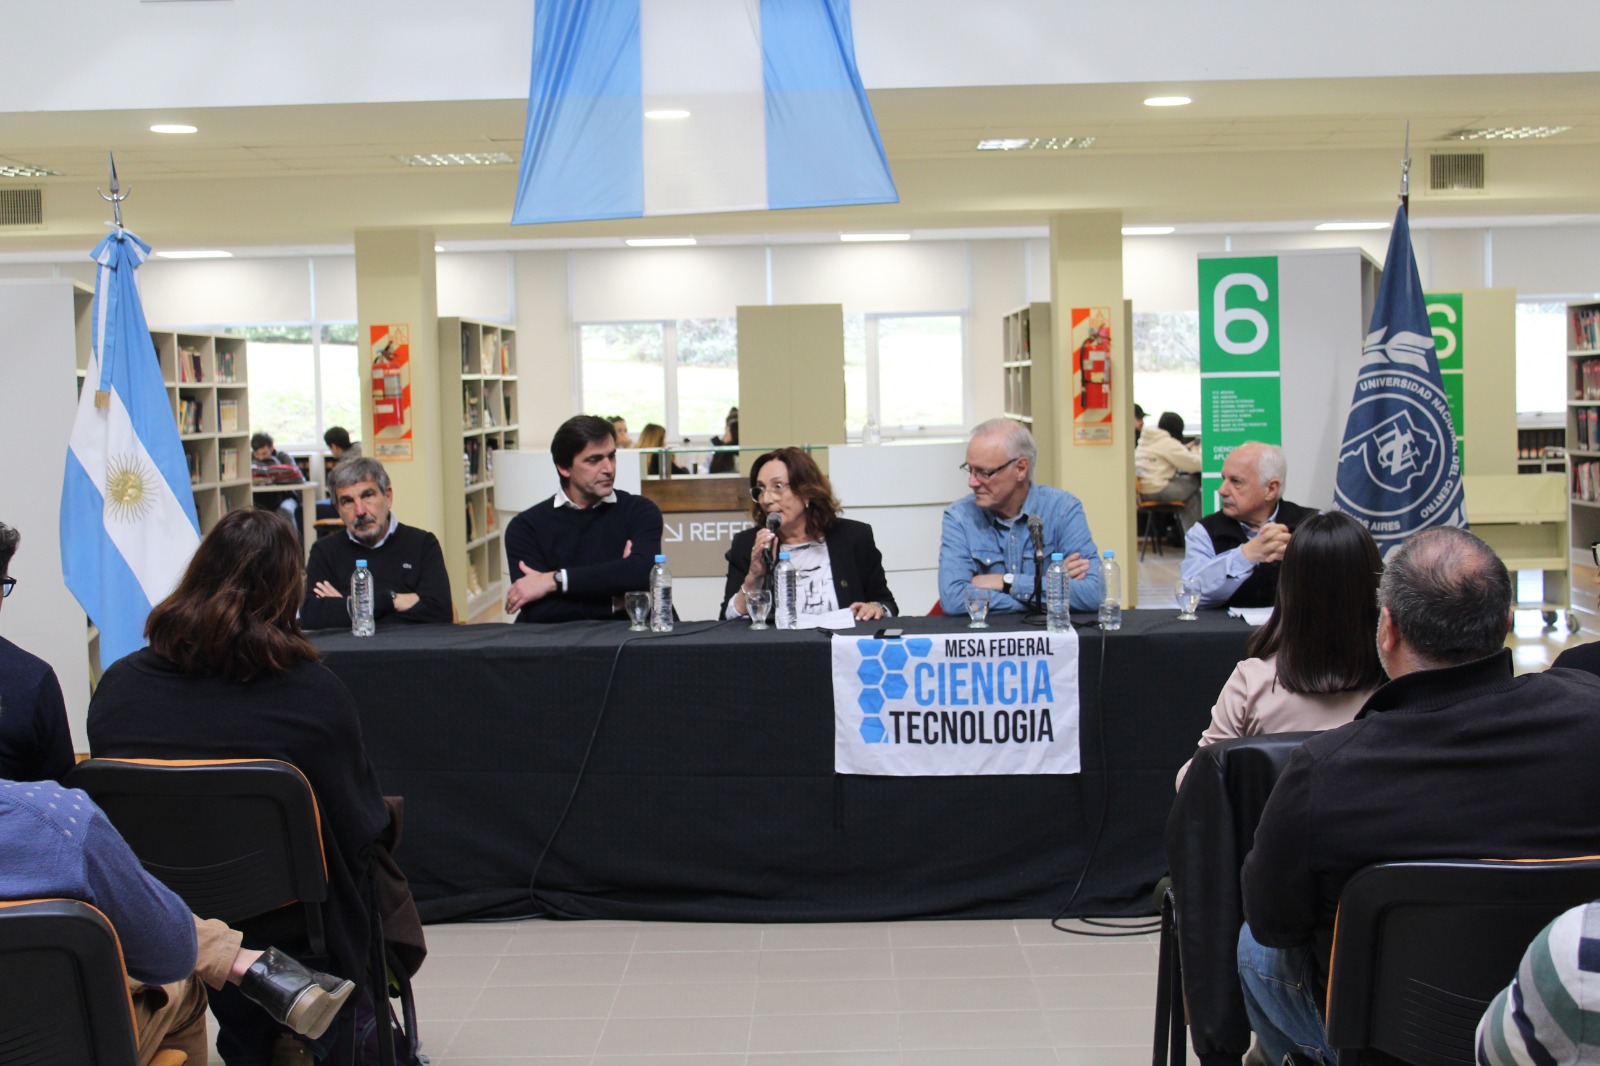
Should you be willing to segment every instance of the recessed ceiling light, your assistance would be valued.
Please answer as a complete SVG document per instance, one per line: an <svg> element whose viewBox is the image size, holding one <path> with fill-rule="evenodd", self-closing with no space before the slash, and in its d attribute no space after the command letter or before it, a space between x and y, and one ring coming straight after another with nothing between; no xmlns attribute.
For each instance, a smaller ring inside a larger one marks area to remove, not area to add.
<svg viewBox="0 0 1600 1066"><path fill-rule="evenodd" d="M1318 231L1349 231L1380 230L1389 228L1390 222L1375 221L1377 222L1327 222L1319 224L1314 228Z"/></svg>
<svg viewBox="0 0 1600 1066"><path fill-rule="evenodd" d="M1175 226L1126 226L1121 229L1122 235L1127 236L1165 235L1175 232Z"/></svg>
<svg viewBox="0 0 1600 1066"><path fill-rule="evenodd" d="M1003 138L980 140L975 147L978 151L1054 150L1087 148L1094 143L1095 138L1091 136L1074 137L1070 136L1057 137Z"/></svg>
<svg viewBox="0 0 1600 1066"><path fill-rule="evenodd" d="M1143 100L1144 106L1155 107L1171 107L1184 106L1192 103L1192 99L1185 96L1154 96Z"/></svg>
<svg viewBox="0 0 1600 1066"><path fill-rule="evenodd" d="M647 247L667 247L694 246L698 242L692 237L673 237L671 238L650 238L628 239L624 242L630 247L642 248Z"/></svg>
<svg viewBox="0 0 1600 1066"><path fill-rule="evenodd" d="M1510 140L1547 138L1570 130L1571 126L1521 126L1515 127L1480 128L1462 128L1451 131L1444 136L1443 140Z"/></svg>
<svg viewBox="0 0 1600 1066"><path fill-rule="evenodd" d="M209 259L232 258L234 253L221 250L168 250L154 253L159 257L170 259Z"/></svg>
<svg viewBox="0 0 1600 1066"><path fill-rule="evenodd" d="M436 244L433 249L436 254L441 253L445 250L441 245Z"/></svg>
<svg viewBox="0 0 1600 1066"><path fill-rule="evenodd" d="M907 233L840 233L841 242L886 242L909 241L911 235Z"/></svg>
<svg viewBox="0 0 1600 1066"><path fill-rule="evenodd" d="M1032 138L997 138L980 140L976 146L977 150L988 151L1007 151L1025 149L1031 144Z"/></svg>
<svg viewBox="0 0 1600 1066"><path fill-rule="evenodd" d="M46 168L25 164L0 162L0 178L30 178L59 176L58 172L53 171Z"/></svg>
<svg viewBox="0 0 1600 1066"><path fill-rule="evenodd" d="M404 165L420 167L482 166L511 164L513 160L509 154L501 152L492 153L438 153L400 156L394 157Z"/></svg>
<svg viewBox="0 0 1600 1066"><path fill-rule="evenodd" d="M149 127L151 132L166 134L192 134L197 132L197 127L185 124L156 124Z"/></svg>
<svg viewBox="0 0 1600 1066"><path fill-rule="evenodd" d="M689 118L691 113L687 110L677 109L657 109L643 112L643 118L654 120L679 120Z"/></svg>

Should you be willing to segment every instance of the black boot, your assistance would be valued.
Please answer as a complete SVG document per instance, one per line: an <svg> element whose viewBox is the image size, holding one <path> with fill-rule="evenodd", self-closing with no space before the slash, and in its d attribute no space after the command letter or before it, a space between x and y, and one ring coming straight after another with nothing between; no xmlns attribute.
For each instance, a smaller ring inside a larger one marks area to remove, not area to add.
<svg viewBox="0 0 1600 1066"><path fill-rule="evenodd" d="M323 1035L355 987L353 982L309 969L292 957L270 946L246 972L240 985L240 991L277 1021L299 1034L315 1039Z"/></svg>

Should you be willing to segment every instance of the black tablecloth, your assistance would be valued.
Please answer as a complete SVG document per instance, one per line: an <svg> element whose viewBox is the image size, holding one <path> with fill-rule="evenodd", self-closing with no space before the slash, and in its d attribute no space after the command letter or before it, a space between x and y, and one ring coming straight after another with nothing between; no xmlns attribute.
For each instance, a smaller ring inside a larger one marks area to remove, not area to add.
<svg viewBox="0 0 1600 1066"><path fill-rule="evenodd" d="M327 665L349 685L362 708L365 742L385 792L406 796L405 836L398 856L428 922L514 914L670 920L791 921L963 917L1051 917L1068 901L1087 860L1090 865L1070 914L1150 914L1150 889L1165 869L1161 840L1177 768L1189 757L1249 632L1244 623L1217 614L1184 624L1170 611L1128 612L1116 634L1081 627L1081 774L902 778L835 775L829 640L817 632L750 632L745 623L688 623L670 635L628 634L624 623L578 623L561 626L444 626L381 630L375 638L317 634ZM963 620L903 619L908 634L959 632Z"/></svg>

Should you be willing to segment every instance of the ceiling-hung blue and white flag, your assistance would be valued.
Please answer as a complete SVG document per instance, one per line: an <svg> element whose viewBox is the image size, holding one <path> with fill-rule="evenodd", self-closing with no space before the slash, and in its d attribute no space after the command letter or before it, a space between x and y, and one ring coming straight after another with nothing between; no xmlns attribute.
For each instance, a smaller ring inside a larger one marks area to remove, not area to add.
<svg viewBox="0 0 1600 1066"><path fill-rule="evenodd" d="M100 632L100 660L103 667L144 645L143 627L149 610L174 589L199 541L199 527L184 453L133 273L151 250L141 239L119 227L105 237L92 254L98 264L92 323L92 350L67 453L59 532L65 582Z"/></svg>
<svg viewBox="0 0 1600 1066"><path fill-rule="evenodd" d="M535 7L534 59L526 133L513 220L516 224L891 202L899 200L854 57L849 0L539 0Z"/></svg>
<svg viewBox="0 0 1600 1066"><path fill-rule="evenodd" d="M1467 527L1455 428L1442 382L1431 327L1410 238L1406 208L1402 206L1397 213L1338 460L1336 480L1336 506L1364 523L1385 554L1418 529L1442 525Z"/></svg>

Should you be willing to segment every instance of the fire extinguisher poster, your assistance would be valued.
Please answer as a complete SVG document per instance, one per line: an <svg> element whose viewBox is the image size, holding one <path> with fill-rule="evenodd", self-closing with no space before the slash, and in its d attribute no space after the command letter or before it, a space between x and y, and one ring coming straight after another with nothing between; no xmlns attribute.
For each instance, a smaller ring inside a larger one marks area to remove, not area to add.
<svg viewBox="0 0 1600 1066"><path fill-rule="evenodd" d="M1111 321L1109 307L1071 308L1072 379L1075 445L1110 445L1112 441Z"/></svg>
<svg viewBox="0 0 1600 1066"><path fill-rule="evenodd" d="M411 414L411 382L409 362L409 326L405 324L370 325L370 342L374 456L383 461L411 461L413 457L413 428Z"/></svg>

